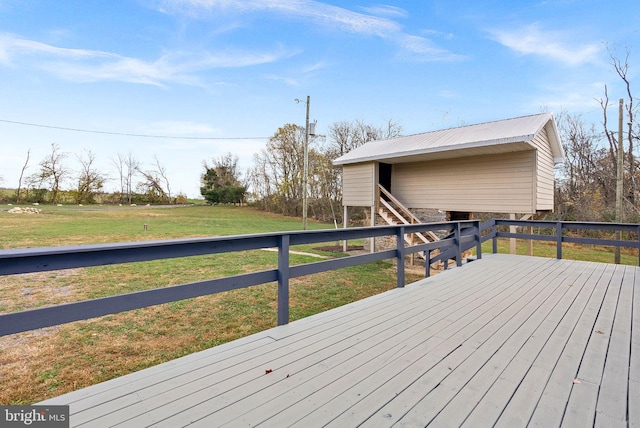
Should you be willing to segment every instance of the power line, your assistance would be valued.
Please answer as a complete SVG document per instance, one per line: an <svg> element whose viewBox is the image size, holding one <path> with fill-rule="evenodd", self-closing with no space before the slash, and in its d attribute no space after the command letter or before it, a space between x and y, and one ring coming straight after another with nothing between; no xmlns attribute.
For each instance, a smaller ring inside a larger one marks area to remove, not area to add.
<svg viewBox="0 0 640 428"><path fill-rule="evenodd" d="M200 137L178 136L143 134L106 131L83 129L39 124L24 122L0 119L0 122L18 125L44 128L68 131L110 135L149 138L175 139L192 140L237 140L268 139L271 137Z"/></svg>

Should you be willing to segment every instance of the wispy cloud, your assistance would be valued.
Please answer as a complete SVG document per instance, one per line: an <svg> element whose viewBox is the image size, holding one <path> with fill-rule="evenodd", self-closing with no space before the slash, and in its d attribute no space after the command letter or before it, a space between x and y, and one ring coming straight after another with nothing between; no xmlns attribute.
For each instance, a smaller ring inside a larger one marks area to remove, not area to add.
<svg viewBox="0 0 640 428"><path fill-rule="evenodd" d="M399 31L399 25L391 20L370 15L353 12L346 9L312 0L164 0L159 8L162 12L173 14L185 14L189 16L202 18L207 13L212 14L218 11L237 14L257 12L271 12L312 21L316 24L325 25L338 28L344 31L373 35L382 35L392 31Z"/></svg>
<svg viewBox="0 0 640 428"><path fill-rule="evenodd" d="M105 80L138 83L160 86L173 82L199 86L203 85L198 76L198 72L214 69L252 66L274 62L296 54L298 52L288 52L280 47L271 52L260 53L235 51L211 53L207 51L192 52L180 51L165 52L156 59L146 60L103 51L59 47L27 39L11 34L0 34L0 65L13 66L19 63L23 66L43 70L68 80L74 81L91 82Z"/></svg>
<svg viewBox="0 0 640 428"><path fill-rule="evenodd" d="M302 68L301 72L304 74L309 74L326 68L328 64L324 61L319 61Z"/></svg>
<svg viewBox="0 0 640 428"><path fill-rule="evenodd" d="M409 35L403 35L397 38L397 43L403 48L400 56L415 61L457 61L466 59L466 57L461 55L455 54L445 49L439 48L431 41L422 37Z"/></svg>
<svg viewBox="0 0 640 428"><path fill-rule="evenodd" d="M449 32L450 33L446 33L441 31L430 29L427 29L420 31L424 34L437 36L444 39L449 40L454 38L454 34Z"/></svg>
<svg viewBox="0 0 640 428"><path fill-rule="evenodd" d="M372 15L392 17L401 18L405 18L409 16L409 14L406 10L399 7L394 6L390 5L378 5L374 6L368 7L363 7L362 10Z"/></svg>
<svg viewBox="0 0 640 428"><path fill-rule="evenodd" d="M175 14L182 14L199 18L219 12L238 14L261 12L277 14L286 19L299 20L309 24L334 29L339 31L368 36L375 36L394 43L404 51L400 57L423 61L436 60L456 60L463 57L454 54L443 48L436 47L429 39L416 35L407 34L398 22L389 18L406 17L407 13L402 9L392 6L379 6L363 9L366 13L361 13L340 7L313 0L163 0L159 9L166 13Z"/></svg>
<svg viewBox="0 0 640 428"><path fill-rule="evenodd" d="M600 44L596 43L587 43L575 42L568 40L569 35L564 32L543 30L538 24L535 23L527 26L510 30L488 30L495 41L523 55L535 55L563 63L570 66L575 66L590 62L596 62L599 56L602 48Z"/></svg>
<svg viewBox="0 0 640 428"><path fill-rule="evenodd" d="M16 57L44 54L51 56L64 57L68 59L91 59L96 58L111 59L118 56L104 52L80 49L61 48L35 41L24 39L11 34L0 34L0 62L6 65L11 64L13 59Z"/></svg>

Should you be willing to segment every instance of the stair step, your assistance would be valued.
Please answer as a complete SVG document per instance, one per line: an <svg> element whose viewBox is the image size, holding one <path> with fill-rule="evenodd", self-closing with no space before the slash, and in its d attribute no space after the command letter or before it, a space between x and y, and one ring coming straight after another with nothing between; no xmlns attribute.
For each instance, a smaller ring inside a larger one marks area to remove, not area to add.
<svg viewBox="0 0 640 428"><path fill-rule="evenodd" d="M403 215L405 213L410 213L410 211L389 194L390 198L383 200L379 199L378 214L386 223L391 225L410 224L417 222L417 218L411 214ZM423 233L417 233L414 235L418 240L426 243L429 242L433 242L438 240L437 236L430 232ZM405 241L410 244L410 239L405 235Z"/></svg>

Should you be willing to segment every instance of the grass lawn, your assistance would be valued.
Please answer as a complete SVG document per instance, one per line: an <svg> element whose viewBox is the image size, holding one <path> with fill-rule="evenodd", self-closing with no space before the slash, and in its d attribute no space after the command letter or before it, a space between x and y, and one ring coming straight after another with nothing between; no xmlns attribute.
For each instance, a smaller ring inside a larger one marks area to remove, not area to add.
<svg viewBox="0 0 640 428"><path fill-rule="evenodd" d="M585 245L570 243L564 243L562 249L562 259L589 261L605 263L614 263L615 259L615 251L614 247L608 247L589 245ZM538 241L533 241L533 256L552 258L556 258L556 246L555 242ZM634 249L621 248L621 264L630 265L638 265L638 251ZM527 241L523 240L516 240L516 254L521 255L529 255ZM510 252L510 248L509 239L501 239L498 240L498 253L502 253L506 254ZM482 251L487 254L492 252L492 241L488 241L483 244Z"/></svg>
<svg viewBox="0 0 640 428"><path fill-rule="evenodd" d="M0 404L28 404L151 366L275 326L277 301L276 284L265 284L260 286L152 307L0 338ZM302 229L301 220L260 212L247 207L197 206L166 208L142 207L109 207L39 206L43 213L14 215L5 212L11 207L0 208L0 245L1 249L228 235ZM277 253L264 250L235 253L0 277L0 313L10 312L241 273L277 267ZM395 266L388 262L377 262L291 280L291 298L290 319L295 320L396 287ZM291 265L318 261L314 256L291 254ZM294 249L306 252L339 257L341 253L331 253L307 245ZM309 229L330 228L334 226L309 221ZM417 280L422 275L407 273L407 283Z"/></svg>

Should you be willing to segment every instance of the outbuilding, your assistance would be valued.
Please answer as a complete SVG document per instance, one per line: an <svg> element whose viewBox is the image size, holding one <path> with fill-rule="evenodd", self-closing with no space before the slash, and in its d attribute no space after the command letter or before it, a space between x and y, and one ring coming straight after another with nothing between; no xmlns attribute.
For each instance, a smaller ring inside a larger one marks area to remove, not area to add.
<svg viewBox="0 0 640 428"><path fill-rule="evenodd" d="M363 145L336 159L333 164L343 167L343 204L346 224L349 207L371 207L372 221L380 208L380 195L388 194L408 209L424 208L466 213L479 212L518 214L533 214L552 211L554 207L554 166L563 161L563 152L556 124L551 113L538 114L405 136L386 140L376 140Z"/></svg>

